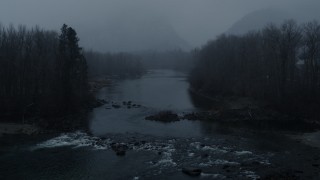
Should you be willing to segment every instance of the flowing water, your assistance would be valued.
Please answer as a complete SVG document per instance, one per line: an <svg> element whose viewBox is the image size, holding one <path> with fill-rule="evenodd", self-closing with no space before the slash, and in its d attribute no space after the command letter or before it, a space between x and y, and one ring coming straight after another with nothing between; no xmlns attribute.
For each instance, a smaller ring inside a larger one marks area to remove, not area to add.
<svg viewBox="0 0 320 180"><path fill-rule="evenodd" d="M194 179L180 172L185 167L194 167L203 169L200 179L258 179L271 172L289 172L295 176L310 179L319 179L319 149L306 145L284 133L241 128L233 128L212 122L191 121L185 120L169 123L164 123L145 120L145 117L163 110L170 110L181 114L210 108L210 102L194 95L189 92L185 74L170 70L154 70L137 79L123 80L116 81L109 86L104 88L97 94L98 98L108 101L104 106L94 109L89 117L90 127L90 133L79 131L55 135L44 135L36 137L29 137L5 136L7 145L1 145L0 156L0 179L190 179ZM115 144L127 148L125 156L117 156L112 149ZM116 109L111 105L120 105ZM131 105L127 106L129 100Z"/></svg>

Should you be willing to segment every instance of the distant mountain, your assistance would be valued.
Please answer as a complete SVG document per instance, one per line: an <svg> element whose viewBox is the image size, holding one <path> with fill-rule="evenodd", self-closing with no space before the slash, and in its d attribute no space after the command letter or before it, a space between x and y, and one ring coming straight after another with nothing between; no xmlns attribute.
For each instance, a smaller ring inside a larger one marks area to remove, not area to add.
<svg viewBox="0 0 320 180"><path fill-rule="evenodd" d="M248 14L232 25L226 33L229 34L233 34L237 35L239 34L243 34L249 31L261 29L267 24L270 23L280 24L281 23L285 20L290 18L289 12L285 12L277 9L264 9L262 10L256 11Z"/></svg>
<svg viewBox="0 0 320 180"><path fill-rule="evenodd" d="M288 6L284 7L273 8L263 9L249 13L243 17L231 26L226 32L226 34L233 34L237 35L239 34L243 34L249 31L262 29L262 28L269 23L281 24L284 20L291 19L295 19L299 23L303 23L308 21L317 20L320 22L320 12L317 7L320 7L320 1L314 1L311 3L303 3L303 2L295 4L289 4Z"/></svg>
<svg viewBox="0 0 320 180"><path fill-rule="evenodd" d="M117 19L113 21L104 21L94 24L90 25L90 22L86 23L79 23L75 26L81 38L81 44L87 49L93 49L102 52L113 52L124 51L129 52L150 50L164 51L178 49L187 50L191 49L187 42L182 39L169 23L161 19L144 17L143 18L139 17L140 18L125 18Z"/></svg>

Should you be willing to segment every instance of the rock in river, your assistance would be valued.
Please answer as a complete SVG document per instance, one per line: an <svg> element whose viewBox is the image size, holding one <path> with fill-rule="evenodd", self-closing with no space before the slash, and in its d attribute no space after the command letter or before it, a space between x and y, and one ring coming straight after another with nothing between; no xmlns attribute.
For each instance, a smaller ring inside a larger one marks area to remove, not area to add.
<svg viewBox="0 0 320 180"><path fill-rule="evenodd" d="M117 109L120 108L121 108L121 106L116 104L113 104L112 107Z"/></svg>
<svg viewBox="0 0 320 180"><path fill-rule="evenodd" d="M183 167L182 172L190 176L199 176L201 174L202 170L198 168L193 168L187 167L189 168L184 168Z"/></svg>
<svg viewBox="0 0 320 180"><path fill-rule="evenodd" d="M124 156L126 153L126 149L127 151L129 147L125 144L119 143L112 143L111 146L111 148L115 151L117 156Z"/></svg>
<svg viewBox="0 0 320 180"><path fill-rule="evenodd" d="M159 112L159 113L154 115L148 116L144 119L149 120L151 120L165 122L171 122L178 121L180 120L178 115L177 114L170 111L161 111L163 112Z"/></svg>

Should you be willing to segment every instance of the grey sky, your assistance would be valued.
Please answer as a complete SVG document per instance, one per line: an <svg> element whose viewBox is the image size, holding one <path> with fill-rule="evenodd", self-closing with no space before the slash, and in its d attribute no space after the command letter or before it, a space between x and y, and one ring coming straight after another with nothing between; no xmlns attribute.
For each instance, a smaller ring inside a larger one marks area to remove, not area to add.
<svg viewBox="0 0 320 180"><path fill-rule="evenodd" d="M88 36L88 30L85 32L80 29L84 27L94 29L103 29L107 33L107 29L125 28L129 29L138 26L145 26L144 22L148 23L159 20L170 24L180 37L192 47L198 46L213 38L217 35L226 31L237 21L250 12L265 8L272 7L288 8L299 2L310 3L318 0L221 0L0 0L0 21L3 24L24 24L29 26L37 25L49 29L59 29L62 24L66 23L72 26L75 26L81 38L87 39L83 36ZM128 33L130 30L115 32L110 30L110 33ZM127 39L132 38L128 35L126 35ZM134 33L130 34L134 37ZM120 48L121 44L116 48ZM131 50L135 50L131 46ZM136 40L132 39L132 42Z"/></svg>

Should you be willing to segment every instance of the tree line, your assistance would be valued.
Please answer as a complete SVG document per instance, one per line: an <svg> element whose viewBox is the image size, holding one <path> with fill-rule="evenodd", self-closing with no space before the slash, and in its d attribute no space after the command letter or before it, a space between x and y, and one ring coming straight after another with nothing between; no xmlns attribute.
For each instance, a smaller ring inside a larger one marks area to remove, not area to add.
<svg viewBox="0 0 320 180"><path fill-rule="evenodd" d="M278 107L289 109L295 108L300 109L306 108L312 106L318 106L320 101L320 26L318 22L314 21L299 25L293 20L287 20L280 25L270 24L266 26L262 30L249 32L243 35L221 35L195 52L197 63L191 74L189 79L192 87L196 91L212 95L233 96L244 96L251 97L272 103Z"/></svg>
<svg viewBox="0 0 320 180"><path fill-rule="evenodd" d="M89 77L92 78L99 76L106 76L115 75L121 77L130 77L141 76L145 71L144 65L141 63L141 56L128 53L103 53L91 51L85 51L85 53L84 54L87 60L89 69Z"/></svg>
<svg viewBox="0 0 320 180"><path fill-rule="evenodd" d="M179 71L188 72L192 69L193 63L192 52L188 52L178 49L174 50L166 51L143 51L138 53L138 54L141 58L141 62L149 69L173 69Z"/></svg>
<svg viewBox="0 0 320 180"><path fill-rule="evenodd" d="M12 25L8 27L0 26L0 109L0 113L2 117L15 117L36 116L57 116L76 111L79 107L83 106L88 101L87 68L86 60L83 54L82 48L78 44L79 40L76 32L73 28L63 25L59 34L54 31L49 31L36 27L29 29L24 26L13 27Z"/></svg>

